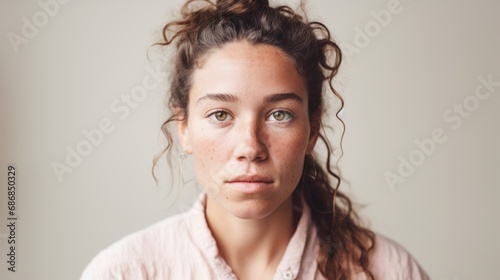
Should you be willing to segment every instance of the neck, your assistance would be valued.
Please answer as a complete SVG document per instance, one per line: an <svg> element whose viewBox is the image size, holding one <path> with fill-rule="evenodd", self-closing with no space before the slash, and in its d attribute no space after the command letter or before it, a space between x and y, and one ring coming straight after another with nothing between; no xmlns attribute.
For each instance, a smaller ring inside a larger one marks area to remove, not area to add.
<svg viewBox="0 0 500 280"><path fill-rule="evenodd" d="M207 197L206 212L207 223L217 244L220 254L241 280L243 275L248 275L252 272L270 271L267 274L273 275L283 256L289 241L292 237L297 225L297 220L294 216L292 196L282 203L279 207L270 214L263 218L257 219L242 219L230 214L225 210L216 202Z"/></svg>

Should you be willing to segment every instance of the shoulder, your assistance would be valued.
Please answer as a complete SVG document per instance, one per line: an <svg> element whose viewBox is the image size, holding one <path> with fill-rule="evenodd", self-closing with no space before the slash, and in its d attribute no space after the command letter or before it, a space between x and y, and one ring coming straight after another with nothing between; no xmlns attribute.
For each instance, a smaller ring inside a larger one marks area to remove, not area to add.
<svg viewBox="0 0 500 280"><path fill-rule="evenodd" d="M129 235L114 243L94 257L84 270L81 279L151 279L151 274L155 274L155 277L168 274L168 264L172 262L173 256L172 252L179 252L178 248L185 248L189 246L189 236L191 233L189 221L190 211L183 214L172 216L154 224L145 229ZM160 280L165 277L159 277Z"/></svg>
<svg viewBox="0 0 500 280"><path fill-rule="evenodd" d="M398 279L427 280L429 278L425 272L407 250L394 241L379 234L376 234L374 250L370 259L370 266L376 279Z"/></svg>

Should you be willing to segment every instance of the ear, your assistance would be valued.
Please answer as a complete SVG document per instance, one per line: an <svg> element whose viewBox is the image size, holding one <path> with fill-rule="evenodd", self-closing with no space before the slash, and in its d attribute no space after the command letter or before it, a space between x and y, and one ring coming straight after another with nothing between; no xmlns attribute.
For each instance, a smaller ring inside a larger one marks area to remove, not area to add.
<svg viewBox="0 0 500 280"><path fill-rule="evenodd" d="M192 149L191 140L189 133L188 126L188 120L186 115L185 117L185 113L180 111L181 110L176 110L176 114L179 116L179 120L176 121L178 131L179 139L185 153L190 154L192 153Z"/></svg>
<svg viewBox="0 0 500 280"><path fill-rule="evenodd" d="M318 138L321 125L321 121L320 114L316 113L312 116L311 125L309 140L306 151L306 155L312 154L313 151Z"/></svg>

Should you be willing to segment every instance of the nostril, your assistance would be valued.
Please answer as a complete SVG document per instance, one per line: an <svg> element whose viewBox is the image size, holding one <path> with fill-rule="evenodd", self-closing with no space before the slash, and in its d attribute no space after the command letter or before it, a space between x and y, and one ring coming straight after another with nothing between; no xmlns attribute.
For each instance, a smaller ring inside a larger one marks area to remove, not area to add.
<svg viewBox="0 0 500 280"><path fill-rule="evenodd" d="M267 158L267 148L265 144L257 138L251 139L246 139L237 144L237 148L235 150L236 155L238 159L243 160L255 161L259 161L263 160Z"/></svg>

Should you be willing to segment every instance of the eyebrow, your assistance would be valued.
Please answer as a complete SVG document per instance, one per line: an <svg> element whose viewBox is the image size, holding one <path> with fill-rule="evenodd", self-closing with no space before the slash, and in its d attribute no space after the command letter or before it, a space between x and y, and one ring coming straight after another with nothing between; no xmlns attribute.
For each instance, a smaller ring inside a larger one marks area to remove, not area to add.
<svg viewBox="0 0 500 280"><path fill-rule="evenodd" d="M240 99L236 96L231 94L219 93L210 93L200 97L197 101L197 103L200 103L201 101L208 100L216 101L231 102L238 102L239 100Z"/></svg>
<svg viewBox="0 0 500 280"><path fill-rule="evenodd" d="M298 103L303 103L303 99L298 95L296 93L290 92L292 93L278 93L270 95L265 98L265 101L268 102L272 103L281 101L286 100L294 100L300 102Z"/></svg>
<svg viewBox="0 0 500 280"><path fill-rule="evenodd" d="M241 100L236 96L231 94L221 93L210 93L200 97L197 101L199 104L201 101L208 100L227 102L238 102ZM294 100L300 103L303 103L303 99L295 93L291 92L289 93L275 93L265 97L265 102L272 103L278 102L286 100Z"/></svg>

